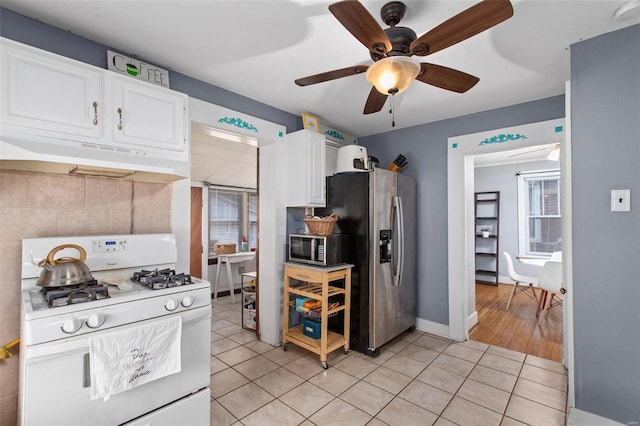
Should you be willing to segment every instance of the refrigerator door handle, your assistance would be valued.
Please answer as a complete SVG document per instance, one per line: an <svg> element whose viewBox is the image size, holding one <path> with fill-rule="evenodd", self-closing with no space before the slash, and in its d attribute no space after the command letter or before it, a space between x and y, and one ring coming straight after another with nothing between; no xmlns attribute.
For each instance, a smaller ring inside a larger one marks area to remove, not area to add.
<svg viewBox="0 0 640 426"><path fill-rule="evenodd" d="M399 286L401 282L402 278L404 262L404 217L402 207L402 201L400 197L396 196L393 198L395 231L394 230L395 237L395 244L396 248L394 251L394 286Z"/></svg>

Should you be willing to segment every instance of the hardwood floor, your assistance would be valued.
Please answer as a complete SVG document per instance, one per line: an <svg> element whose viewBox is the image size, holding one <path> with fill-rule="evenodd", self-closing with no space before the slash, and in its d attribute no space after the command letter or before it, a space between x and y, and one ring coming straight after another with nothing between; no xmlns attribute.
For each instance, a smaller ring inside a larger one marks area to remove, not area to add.
<svg viewBox="0 0 640 426"><path fill-rule="evenodd" d="M556 306L549 311L547 316L539 321L536 315L536 302L522 293L515 296L508 312L506 308L509 295L513 288L511 284L501 284L497 286L481 284L476 284L476 307L478 314L478 323L469 333L469 339L556 361L562 361L562 306ZM535 290L539 298L540 291Z"/></svg>

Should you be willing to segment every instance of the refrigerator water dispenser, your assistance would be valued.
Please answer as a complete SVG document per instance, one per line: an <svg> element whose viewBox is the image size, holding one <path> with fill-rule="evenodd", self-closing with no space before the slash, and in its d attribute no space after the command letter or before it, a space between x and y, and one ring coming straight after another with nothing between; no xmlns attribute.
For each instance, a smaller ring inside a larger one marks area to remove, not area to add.
<svg viewBox="0 0 640 426"><path fill-rule="evenodd" d="M380 230L379 235L380 233L379 245L380 243L380 263L387 263L391 262L392 256L392 234L391 230Z"/></svg>

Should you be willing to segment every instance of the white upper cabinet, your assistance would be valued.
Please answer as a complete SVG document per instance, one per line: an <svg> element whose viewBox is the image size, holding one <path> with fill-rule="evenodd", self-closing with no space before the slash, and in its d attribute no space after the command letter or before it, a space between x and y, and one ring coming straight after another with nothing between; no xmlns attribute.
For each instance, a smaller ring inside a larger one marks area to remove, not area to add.
<svg viewBox="0 0 640 426"><path fill-rule="evenodd" d="M335 174L337 170L338 147L331 145L327 143L325 151L325 164L326 162L325 168L326 172L325 173L326 176L331 176Z"/></svg>
<svg viewBox="0 0 640 426"><path fill-rule="evenodd" d="M102 134L102 111L103 107L101 85L102 74L100 69L64 58L38 54L7 46L3 43L1 51L2 65L2 124L16 125L30 128L37 132L42 131L46 134L59 134L59 137L66 138L70 135L78 135L91 138L99 138Z"/></svg>
<svg viewBox="0 0 640 426"><path fill-rule="evenodd" d="M325 195L326 175L325 158L326 141L324 135L307 130L302 130L287 134L287 205L291 207L322 207L326 205Z"/></svg>
<svg viewBox="0 0 640 426"><path fill-rule="evenodd" d="M185 149L186 141L186 124L187 96L180 93L115 74L111 76L110 86L111 100L110 111L113 116L112 126L114 142L129 145L135 145L154 150L169 150L181 152Z"/></svg>
<svg viewBox="0 0 640 426"><path fill-rule="evenodd" d="M188 161L188 97L184 94L83 63L6 39L0 39L2 96L1 135L7 139L52 144L61 141L68 145L77 142L83 147L92 146L100 149L102 153L111 152L121 155L133 154L139 156Z"/></svg>

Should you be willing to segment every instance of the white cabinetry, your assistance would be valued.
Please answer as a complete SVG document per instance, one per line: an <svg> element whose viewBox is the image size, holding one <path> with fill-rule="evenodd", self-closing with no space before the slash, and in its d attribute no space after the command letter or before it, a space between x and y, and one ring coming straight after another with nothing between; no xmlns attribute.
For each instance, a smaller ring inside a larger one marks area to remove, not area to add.
<svg viewBox="0 0 640 426"><path fill-rule="evenodd" d="M325 167L326 173L325 171L326 176L331 176L335 174L337 170L338 147L334 145L327 143L326 147L325 156L325 163L326 163Z"/></svg>
<svg viewBox="0 0 640 426"><path fill-rule="evenodd" d="M1 52L2 74L2 125L15 125L30 128L35 134L55 135L62 138L68 138L72 135L91 138L100 138L102 134L102 122L103 108L101 84L102 80L102 70L66 58L32 53L25 50L7 46L3 42Z"/></svg>
<svg viewBox="0 0 640 426"><path fill-rule="evenodd" d="M134 145L153 150L169 150L183 152L186 142L186 95L115 74L110 75L111 112L114 116L113 129L113 139L116 144L122 144L126 146Z"/></svg>
<svg viewBox="0 0 640 426"><path fill-rule="evenodd" d="M287 135L287 205L291 207L324 207L326 203L325 198L326 173L325 166L325 157L326 141L324 135L307 130L301 130Z"/></svg>
<svg viewBox="0 0 640 426"><path fill-rule="evenodd" d="M52 146L57 143L69 146L101 148L101 155L110 152L120 155L132 155L159 158L174 161L188 161L187 126L187 113L188 97L184 94L144 82L6 39L0 39L1 77L1 119L3 139L45 143Z"/></svg>

